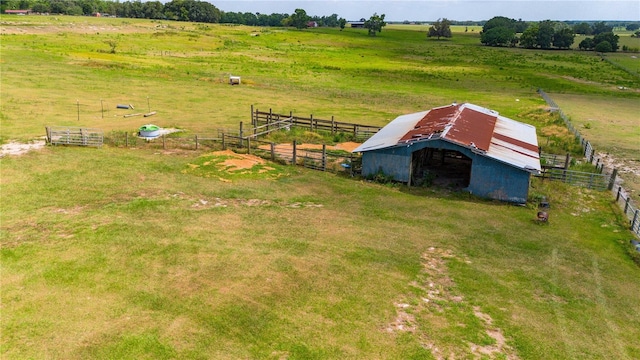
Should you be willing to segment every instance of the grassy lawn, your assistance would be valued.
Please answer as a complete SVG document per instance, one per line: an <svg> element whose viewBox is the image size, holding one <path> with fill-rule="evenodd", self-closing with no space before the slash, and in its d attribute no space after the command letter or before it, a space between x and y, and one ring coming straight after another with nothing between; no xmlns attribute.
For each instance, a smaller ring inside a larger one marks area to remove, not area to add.
<svg viewBox="0 0 640 360"><path fill-rule="evenodd" d="M531 199L547 196L551 200L550 225L535 224L536 202L521 207L483 200L447 190L374 184L356 178L266 163L238 173L223 167L228 156L203 151L103 148L50 147L24 155L0 157L0 289L2 297L0 355L3 359L48 358L81 359L211 359L364 359L516 358L525 359L640 359L637 331L640 326L640 278L628 242L632 235L609 193L533 181ZM27 141L43 136L47 125L73 125L132 132L145 123L182 128L185 134L205 134L249 120L249 106L382 126L400 114L466 100L539 127L541 145L551 131L561 131L535 91L540 87L549 92L576 124L584 127L595 146L634 156L638 92L618 90L619 85L637 91L638 80L587 53L487 48L479 45L477 31L457 32L451 40L427 40L424 30L391 26L372 39L360 30L315 29L306 31L120 19L3 16L1 43L2 98L0 112L2 142ZM157 111L155 118L122 117L129 112ZM228 86L229 74L243 77L241 86ZM135 110L116 109L117 104L134 104Z"/></svg>

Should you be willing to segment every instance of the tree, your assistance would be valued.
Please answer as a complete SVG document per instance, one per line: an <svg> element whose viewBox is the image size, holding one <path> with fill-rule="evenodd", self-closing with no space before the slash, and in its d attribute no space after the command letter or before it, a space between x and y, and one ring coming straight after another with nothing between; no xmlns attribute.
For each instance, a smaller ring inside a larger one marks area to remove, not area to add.
<svg viewBox="0 0 640 360"><path fill-rule="evenodd" d="M292 26L296 27L298 29L302 29L307 27L307 24L310 18L307 14L305 10L297 8L295 11L292 15L290 15L288 23Z"/></svg>
<svg viewBox="0 0 640 360"><path fill-rule="evenodd" d="M451 28L450 30L451 21L445 18L441 19L443 20L439 19L429 28L427 36L430 37L437 37L438 41L441 37L450 38L452 37Z"/></svg>
<svg viewBox="0 0 640 360"><path fill-rule="evenodd" d="M387 25L386 24L385 20L384 22L385 14L377 15L377 13L374 13L369 19L364 22L364 28L368 29L368 34L371 36L376 36L376 33L381 32L383 27Z"/></svg>
<svg viewBox="0 0 640 360"><path fill-rule="evenodd" d="M483 27L483 32L486 32L494 28L505 27L511 29L515 31L515 27L514 25L515 21L516 20L501 16L496 16L487 21Z"/></svg>
<svg viewBox="0 0 640 360"><path fill-rule="evenodd" d="M628 31L634 31L640 29L640 24L637 23L627 24L626 29Z"/></svg>
<svg viewBox="0 0 640 360"><path fill-rule="evenodd" d="M575 38L575 35L572 29L568 27L563 27L554 33L552 42L554 47L562 49L569 49L574 42Z"/></svg>
<svg viewBox="0 0 640 360"><path fill-rule="evenodd" d="M612 45L607 41L600 41L595 47L595 51L600 52L610 52L614 51Z"/></svg>
<svg viewBox="0 0 640 360"><path fill-rule="evenodd" d="M584 38L579 44L579 49L582 50L592 50L594 49L595 45L592 38Z"/></svg>
<svg viewBox="0 0 640 360"><path fill-rule="evenodd" d="M591 26L587 23L583 22L579 24L575 24L573 27L574 32L577 34L586 35L590 35L592 34L592 30Z"/></svg>
<svg viewBox="0 0 640 360"><path fill-rule="evenodd" d="M592 33L593 35L597 35L601 33L611 32L613 31L613 27L609 26L607 26L605 22L601 21L602 22L597 22L592 25Z"/></svg>
<svg viewBox="0 0 640 360"><path fill-rule="evenodd" d="M596 49L600 42L605 42L605 41L609 43L611 47L613 52L617 51L619 47L618 48L618 44L619 36L614 34L613 32L605 32L607 33L603 33L597 34L594 38L594 47L595 45Z"/></svg>
<svg viewBox="0 0 640 360"><path fill-rule="evenodd" d="M546 20L539 23L538 29L536 45L542 49L550 49L552 44L553 39L555 32L554 28L554 24L551 20Z"/></svg>
<svg viewBox="0 0 640 360"><path fill-rule="evenodd" d="M342 31L346 26L346 19L342 18L340 18L339 21L339 26L341 30Z"/></svg>
<svg viewBox="0 0 640 360"><path fill-rule="evenodd" d="M489 30L481 32L481 43L485 45L492 46L510 46L514 42L515 38L515 33L513 30L506 27L496 27Z"/></svg>
<svg viewBox="0 0 640 360"><path fill-rule="evenodd" d="M535 48L538 42L537 39L538 32L539 28L537 24L535 24L531 26L526 30L524 32L520 38L520 45L525 48Z"/></svg>

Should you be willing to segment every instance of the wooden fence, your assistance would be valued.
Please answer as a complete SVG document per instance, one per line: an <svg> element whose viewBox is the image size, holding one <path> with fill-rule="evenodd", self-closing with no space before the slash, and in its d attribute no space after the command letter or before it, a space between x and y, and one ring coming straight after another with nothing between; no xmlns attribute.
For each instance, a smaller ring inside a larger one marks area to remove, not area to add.
<svg viewBox="0 0 640 360"><path fill-rule="evenodd" d="M102 129L76 127L60 126L53 126L51 127L46 127L47 143L54 145L64 145L87 146L94 146L99 147L103 145L104 136Z"/></svg>
<svg viewBox="0 0 640 360"><path fill-rule="evenodd" d="M309 117L295 116L292 112L284 114L273 113L270 108L269 112L260 111L252 106L251 110L252 116L252 123L253 128L267 128L261 131L269 132L269 129L277 130L283 126L278 124L286 123L286 126L292 126L309 129L311 131L326 131L332 134L339 133L348 133L353 135L356 140L362 141L366 140L379 131L382 127L361 124L335 121L333 115L330 120L315 118L312 113Z"/></svg>
<svg viewBox="0 0 640 360"><path fill-rule="evenodd" d="M302 166L311 169L336 173L347 173L353 175L359 173L359 166L353 166L360 163L360 156L343 150L328 150L326 145L318 145L318 148L309 148L309 145L302 146L294 141L290 144L277 144L272 142L264 141L252 136L240 136L240 131L229 129L220 129L212 134L199 134L189 137L175 135L171 136L165 135L150 141L131 135L125 132L111 132L105 138L105 143L111 146L169 150L175 149L188 150L225 150L229 148L239 152L244 152L264 158L268 160L285 164Z"/></svg>

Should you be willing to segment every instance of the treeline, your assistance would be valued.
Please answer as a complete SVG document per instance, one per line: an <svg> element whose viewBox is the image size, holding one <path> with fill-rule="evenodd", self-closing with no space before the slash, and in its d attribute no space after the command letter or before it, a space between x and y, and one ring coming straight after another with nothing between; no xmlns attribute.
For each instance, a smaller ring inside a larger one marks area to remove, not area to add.
<svg viewBox="0 0 640 360"><path fill-rule="evenodd" d="M603 22L588 23L584 22L571 25L565 22L547 20L531 23L499 16L493 18L486 22L481 33L481 43L490 46L508 46L513 47L518 46L531 49L537 48L542 49L568 49L573 45L576 34L589 35L594 35L594 38L586 38L578 45L581 50L595 50L601 52L608 52L617 51L619 36L613 33L613 27ZM636 24L629 24L627 28L634 28Z"/></svg>
<svg viewBox="0 0 640 360"><path fill-rule="evenodd" d="M194 0L174 0L164 3L157 1L127 1L123 2L103 0L0 0L0 12L4 13L5 10L30 10L36 13L40 13L72 15L91 15L114 16L126 18L136 18L214 23L224 23L257 26L287 26L306 27L308 22L315 22L315 25L333 27L344 26L344 19L340 19L336 13L329 16L308 16L304 12L302 19L298 10L293 15L274 13L270 14L231 12L223 12L209 2ZM304 23L299 22L304 19Z"/></svg>

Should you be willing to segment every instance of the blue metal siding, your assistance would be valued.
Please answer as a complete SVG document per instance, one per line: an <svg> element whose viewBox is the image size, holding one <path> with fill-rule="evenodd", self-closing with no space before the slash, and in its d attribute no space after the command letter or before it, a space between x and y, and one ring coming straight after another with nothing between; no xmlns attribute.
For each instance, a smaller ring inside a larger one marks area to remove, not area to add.
<svg viewBox="0 0 640 360"><path fill-rule="evenodd" d="M522 203L527 202L530 176L529 172L515 168L497 161L477 155L473 155L472 162L471 177L468 191L473 194L482 197L511 202Z"/></svg>
<svg viewBox="0 0 640 360"><path fill-rule="evenodd" d="M386 175L393 175L395 181L408 182L411 163L411 153L407 147L398 147L394 148L387 148L363 153L362 162L362 172L363 176L375 175L378 171L382 171Z"/></svg>
<svg viewBox="0 0 640 360"><path fill-rule="evenodd" d="M523 203L527 201L530 177L530 173L501 162L473 153L470 149L442 140L434 140L414 143L410 146L388 148L364 152L362 160L363 165L362 172L364 176L372 175L380 171L387 175L393 175L395 181L409 182L411 162L411 153L428 147L431 148L453 150L458 151L472 160L470 183L467 190L476 196L510 202Z"/></svg>

